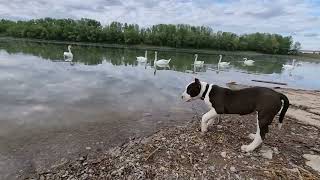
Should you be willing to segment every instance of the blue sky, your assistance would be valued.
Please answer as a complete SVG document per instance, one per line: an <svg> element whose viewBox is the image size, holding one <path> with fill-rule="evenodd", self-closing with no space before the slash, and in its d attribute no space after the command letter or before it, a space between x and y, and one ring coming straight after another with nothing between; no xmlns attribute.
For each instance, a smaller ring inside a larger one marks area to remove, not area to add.
<svg viewBox="0 0 320 180"><path fill-rule="evenodd" d="M49 17L58 18L71 18L78 19L84 17L98 20L104 24L113 21L136 23L140 25L145 26L161 23L168 23L175 24L180 23L210 26L216 31L220 30L234 32L240 34L244 33L261 32L277 33L285 35L292 35L295 41L299 41L303 44L303 49L320 50L320 0L215 0L0 0L0 18L13 19L13 20Z"/></svg>

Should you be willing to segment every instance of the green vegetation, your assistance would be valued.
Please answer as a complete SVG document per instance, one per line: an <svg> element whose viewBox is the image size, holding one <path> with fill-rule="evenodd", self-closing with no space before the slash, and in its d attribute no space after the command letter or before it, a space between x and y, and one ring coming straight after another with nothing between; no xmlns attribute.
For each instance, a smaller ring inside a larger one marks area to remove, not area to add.
<svg viewBox="0 0 320 180"><path fill-rule="evenodd" d="M28 38L50 40L84 42L134 45L141 44L157 46L164 46L178 48L212 49L230 51L253 51L272 54L288 54L294 47L292 37L286 37L276 34L258 33L239 35L229 32L214 32L212 28L201 26L192 26L183 24L175 25L158 24L150 27L142 28L135 24L131 24L114 22L103 27L100 22L89 19L74 20L70 19L58 19L46 18L27 21L18 21L0 20L0 35L9 36L19 38Z"/></svg>

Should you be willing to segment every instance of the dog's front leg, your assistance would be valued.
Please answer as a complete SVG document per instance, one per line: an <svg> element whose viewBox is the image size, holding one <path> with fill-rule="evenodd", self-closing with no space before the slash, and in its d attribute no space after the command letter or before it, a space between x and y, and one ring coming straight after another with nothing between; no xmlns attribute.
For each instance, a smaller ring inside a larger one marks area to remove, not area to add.
<svg viewBox="0 0 320 180"><path fill-rule="evenodd" d="M213 118L217 116L217 113L215 109L213 107L211 110L206 113L202 116L201 127L201 132L203 133L207 132L208 128L208 121Z"/></svg>

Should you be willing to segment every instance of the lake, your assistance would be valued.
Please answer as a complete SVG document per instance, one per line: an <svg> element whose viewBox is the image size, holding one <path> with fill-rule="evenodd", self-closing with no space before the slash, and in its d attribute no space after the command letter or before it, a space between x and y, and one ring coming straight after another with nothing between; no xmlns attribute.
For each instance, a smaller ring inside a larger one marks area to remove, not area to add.
<svg viewBox="0 0 320 180"><path fill-rule="evenodd" d="M296 58L298 62L303 62L290 72L282 69L282 64L291 64L292 59L283 56L259 55L250 55L246 57L256 61L254 66L243 66L243 55L233 55L223 54L223 61L230 61L230 67L218 69L217 64L220 54L199 54L199 60L205 61L205 65L201 67L193 67L194 54L188 53L158 51L158 59L167 59L171 58L170 67L153 67L154 51L148 50L148 63L140 63L136 62L136 56L144 56L144 50L90 47L86 46L73 46L72 51L74 56L72 63L63 61L63 52L67 50L65 45L12 41L0 42L0 124L0 173L4 178L13 177L18 171L20 174L33 172L53 164L63 158L75 157L81 154L93 151L97 153L102 152L106 149L124 142L133 137L149 135L162 127L169 127L175 125L181 125L193 119L194 112L203 113L206 109L200 101L192 104L181 102L180 95L189 81L198 76L202 80L224 86L226 82L234 81L239 83L255 85L267 85L252 82L253 79L288 83L288 87L306 89L320 89L319 73L320 67L319 61Z"/></svg>

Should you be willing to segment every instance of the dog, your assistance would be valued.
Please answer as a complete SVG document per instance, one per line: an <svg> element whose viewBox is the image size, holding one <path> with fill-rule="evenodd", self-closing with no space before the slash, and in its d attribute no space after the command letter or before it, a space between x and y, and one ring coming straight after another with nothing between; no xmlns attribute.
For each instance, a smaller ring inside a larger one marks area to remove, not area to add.
<svg viewBox="0 0 320 180"><path fill-rule="evenodd" d="M250 134L249 138L254 140L248 145L242 145L241 150L245 152L249 152L253 151L260 146L265 138L266 133L268 133L268 127L272 122L275 116L280 112L279 119L279 129L281 128L284 117L290 104L288 98L283 94L275 91L269 88L261 87L255 87L238 90L232 90L203 82L196 78L195 80L187 85L185 90L182 94L182 99L188 102L192 100L202 99L210 109L209 111L202 116L201 125L201 132L203 133L207 132L208 128L213 123L215 116L222 114L235 114L244 115L257 112L257 128L255 134Z"/></svg>

